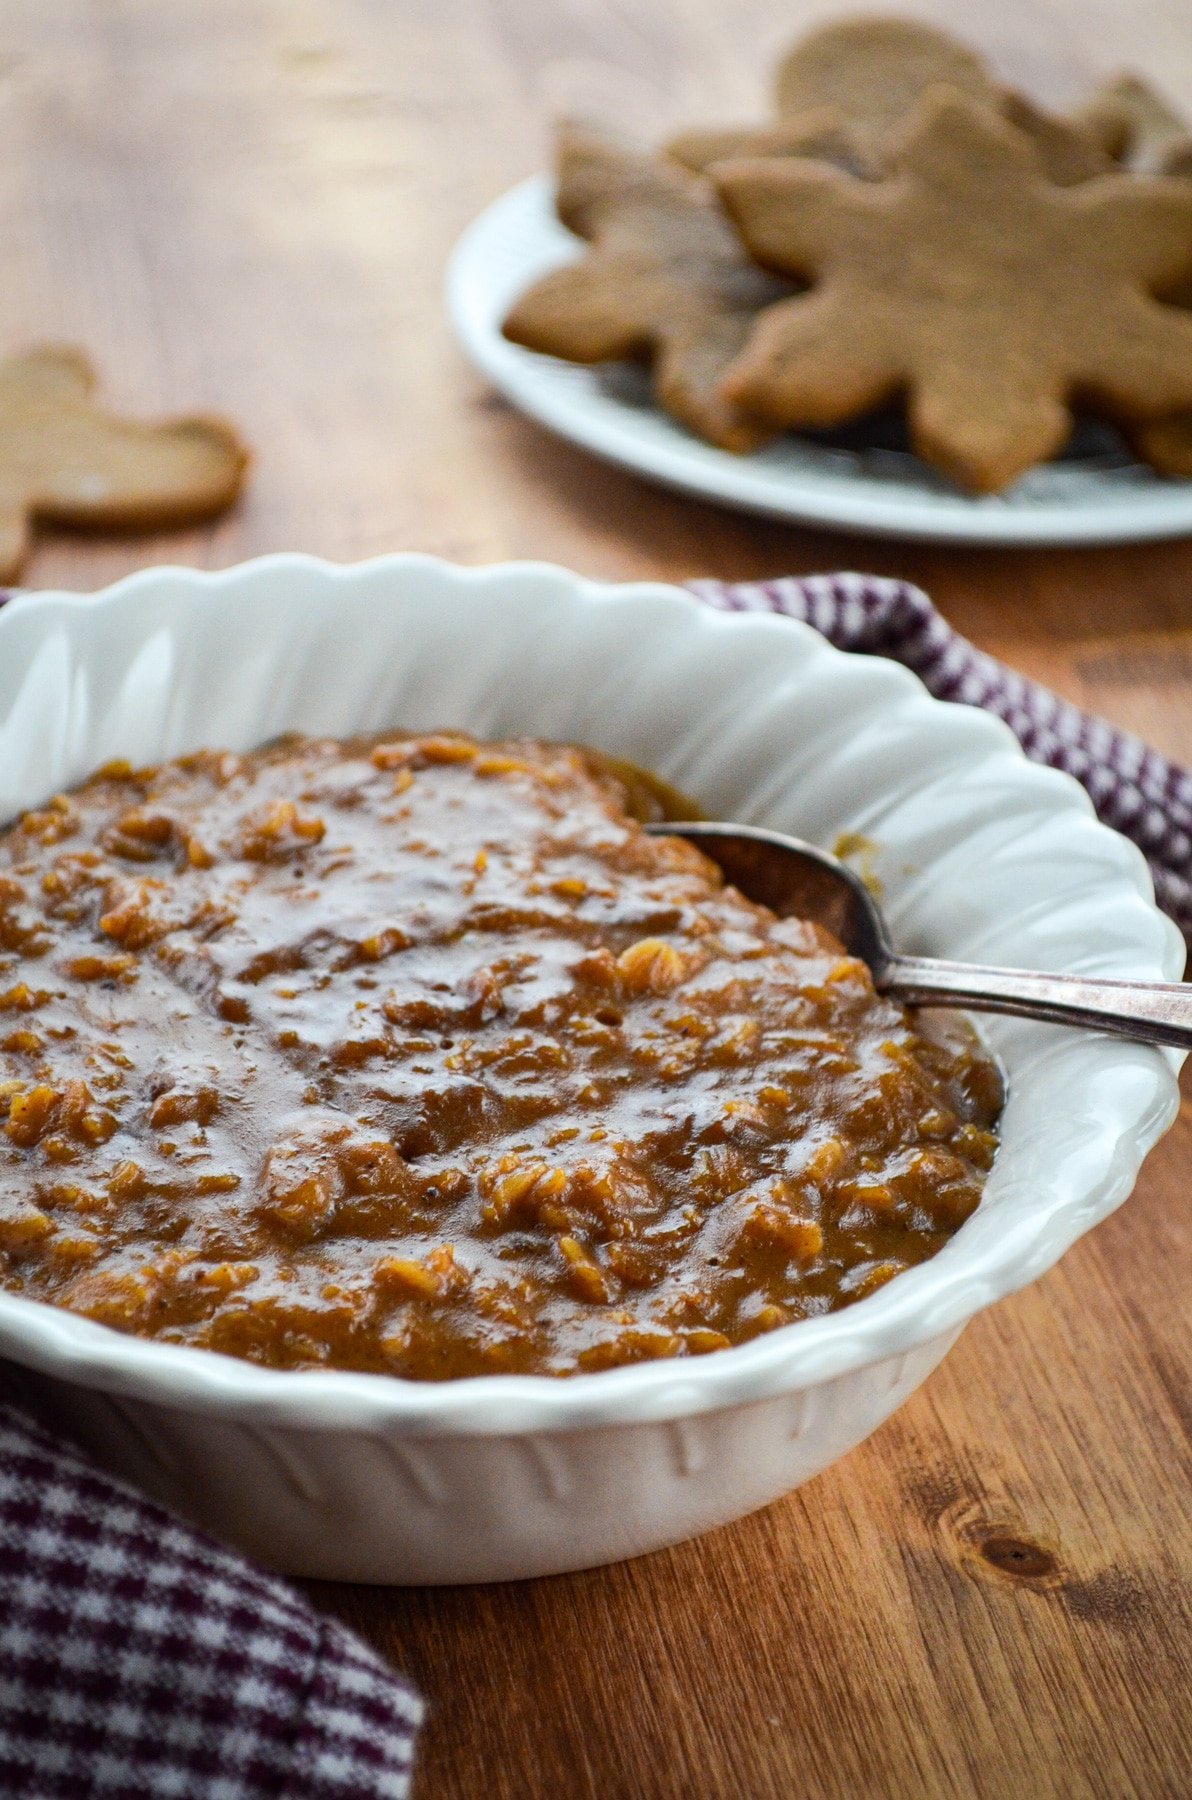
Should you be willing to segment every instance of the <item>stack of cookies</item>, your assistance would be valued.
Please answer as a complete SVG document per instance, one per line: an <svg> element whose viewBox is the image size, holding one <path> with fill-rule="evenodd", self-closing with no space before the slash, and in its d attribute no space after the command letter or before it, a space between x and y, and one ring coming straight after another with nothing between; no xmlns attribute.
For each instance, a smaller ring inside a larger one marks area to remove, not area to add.
<svg viewBox="0 0 1192 1800"><path fill-rule="evenodd" d="M997 492L1066 445L1076 409L1112 421L1142 458L1164 473L1192 477L1192 129L1144 82L1125 76L1099 89L1074 113L1058 116L996 82L979 57L947 35L922 24L869 18L831 24L799 42L777 67L775 119L760 126L692 129L647 154L573 123L558 132L558 216L590 246L582 259L539 280L516 302L503 327L511 341L582 364L634 357L651 362L657 403L694 433L727 450L748 453L784 429L835 428L895 403L904 409L909 443L923 459L973 493Z"/></svg>

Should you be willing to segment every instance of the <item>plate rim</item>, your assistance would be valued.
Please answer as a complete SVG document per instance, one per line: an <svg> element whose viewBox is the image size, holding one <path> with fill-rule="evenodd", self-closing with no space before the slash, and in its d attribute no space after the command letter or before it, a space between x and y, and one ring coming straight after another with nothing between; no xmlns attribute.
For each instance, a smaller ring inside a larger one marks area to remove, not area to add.
<svg viewBox="0 0 1192 1800"><path fill-rule="evenodd" d="M444 296L449 322L467 358L520 412L609 464L627 469L673 490L761 516L860 535L994 548L1091 546L1166 540L1192 534L1192 481L1166 480L1140 505L1136 495L1073 509L1052 503L997 509L988 499L924 494L890 503L866 483L857 483L855 494L826 495L803 485L787 496L772 492L753 461L699 442L659 415L670 430L661 441L637 437L612 397L603 397L598 412L576 411L540 372L540 365L557 361L509 343L499 333L486 243L512 218L520 224L537 213L539 225L562 233L550 206L552 178L539 172L506 189L469 222L452 247L444 272ZM891 481L890 491L908 495L907 487Z"/></svg>

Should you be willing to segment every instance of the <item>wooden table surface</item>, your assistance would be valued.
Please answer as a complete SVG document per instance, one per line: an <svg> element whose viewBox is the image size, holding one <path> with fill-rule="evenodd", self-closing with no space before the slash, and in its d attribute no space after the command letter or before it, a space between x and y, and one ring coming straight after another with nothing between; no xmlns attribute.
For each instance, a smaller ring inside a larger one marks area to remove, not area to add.
<svg viewBox="0 0 1192 1800"><path fill-rule="evenodd" d="M546 120L567 107L648 131L760 109L768 54L800 26L835 9L799 0L5 0L0 48L0 348L57 336L91 348L117 401L140 409L218 407L238 420L257 457L245 504L212 531L147 540L44 539L25 577L32 585L95 588L134 568L168 558L213 566L288 547L346 559L409 546L472 562L511 556L552 558L599 577L744 577L858 565L917 579L977 643L1192 762L1192 543L1077 551L983 552L866 541L761 522L659 491L552 440L487 392L449 340L439 293L450 243L481 206L542 162ZM484 1590L311 1589L414 1675L432 1702L417 1792L426 1799L815 1800L847 1796L1186 1797L1192 1790L1192 1325L1185 1298L1192 1280L1192 1121L1186 1116L1149 1161L1132 1201L1033 1288L977 1319L928 1386L859 1450L783 1503L695 1543L605 1571ZM970 31L1005 76L1060 104L1122 64L1147 72L1192 107L1192 22L1186 0L939 0L913 10Z"/></svg>

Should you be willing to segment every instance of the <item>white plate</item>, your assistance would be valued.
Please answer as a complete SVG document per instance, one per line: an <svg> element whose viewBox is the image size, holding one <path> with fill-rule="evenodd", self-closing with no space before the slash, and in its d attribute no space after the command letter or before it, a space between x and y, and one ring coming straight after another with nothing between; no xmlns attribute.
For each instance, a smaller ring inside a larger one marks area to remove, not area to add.
<svg viewBox="0 0 1192 1800"><path fill-rule="evenodd" d="M458 725L492 737L521 731L587 742L656 769L717 815L787 829L826 844L846 829L871 837L896 939L909 950L1048 968L1175 979L1185 956L1176 927L1155 910L1141 852L1099 823L1077 782L1027 761L1007 727L976 708L933 701L913 675L887 660L839 653L808 627L761 614L726 615L662 585L604 586L540 564L467 569L405 555L340 569L307 557L276 556L214 574L176 568L141 571L99 596L25 595L0 611L0 821L36 804L114 756L142 763L211 744L245 748L292 728L329 733ZM1145 1152L1175 1115L1177 1055L1090 1034L992 1018L987 1032L1009 1075L1001 1148L979 1209L938 1255L844 1311L800 1322L714 1354L561 1379L516 1375L418 1383L353 1372L272 1370L199 1349L129 1337L70 1311L0 1291L0 1349L98 1457L183 1512L288 1572L359 1581L463 1581L541 1574L635 1554L729 1520L807 1479L866 1435L927 1376L971 1314L1036 1277L1128 1194Z"/></svg>
<svg viewBox="0 0 1192 1800"><path fill-rule="evenodd" d="M500 325L515 297L539 275L578 256L580 245L553 215L551 182L541 175L521 183L487 208L461 236L449 261L445 296L451 321L469 358L516 406L551 429L611 462L625 465L673 487L763 514L859 532L950 542L1021 545L1104 543L1175 537L1192 531L1192 482L1164 479L1142 465L1109 455L1043 465L1027 473L1005 495L964 497L911 455L886 449L842 450L791 435L748 457L735 456L699 441L650 404L646 384L621 368L594 370L524 350L501 337Z"/></svg>

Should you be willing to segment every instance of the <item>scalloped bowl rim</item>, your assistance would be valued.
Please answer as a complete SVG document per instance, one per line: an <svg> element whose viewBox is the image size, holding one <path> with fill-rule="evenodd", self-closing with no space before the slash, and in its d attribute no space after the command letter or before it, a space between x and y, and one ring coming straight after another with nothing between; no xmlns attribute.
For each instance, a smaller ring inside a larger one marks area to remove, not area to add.
<svg viewBox="0 0 1192 1800"><path fill-rule="evenodd" d="M0 1292L0 1355L62 1380L195 1413L227 1415L331 1430L394 1429L422 1434L504 1435L676 1418L804 1390L959 1331L976 1312L1037 1279L1079 1237L1126 1199L1145 1155L1178 1111L1178 1055L1122 1043L1119 1053L1152 1076L1146 1098L1113 1127L1100 1178L1049 1198L1025 1230L1013 1231L965 1268L964 1230L939 1254L864 1300L836 1313L797 1322L698 1360L649 1362L584 1376L490 1375L432 1384L352 1371L275 1371L211 1351L132 1337L50 1304ZM1159 979L1180 979L1185 950L1177 927L1155 909L1145 861L1134 846L1095 820L1085 791L1070 777L1027 761L1009 728L980 711L935 700L912 673L886 660L838 652L807 625L766 615L721 613L674 586L651 582L612 583L586 579L550 562L521 561L466 568L418 553L391 554L347 565L281 552L212 572L171 564L138 571L94 595L22 592L0 612L0 656L11 622L37 614L100 631L164 583L189 590L189 600L276 573L324 583L328 604L337 587L380 572L432 574L445 585L549 582L583 606L650 602L683 611L687 627L708 634L750 632L772 638L777 660L796 643L839 665L882 667L924 715L944 709L958 730L976 733L1017 759L1036 796L1057 813L1082 813L1086 827L1111 843L1124 894L1141 900L1134 967Z"/></svg>

